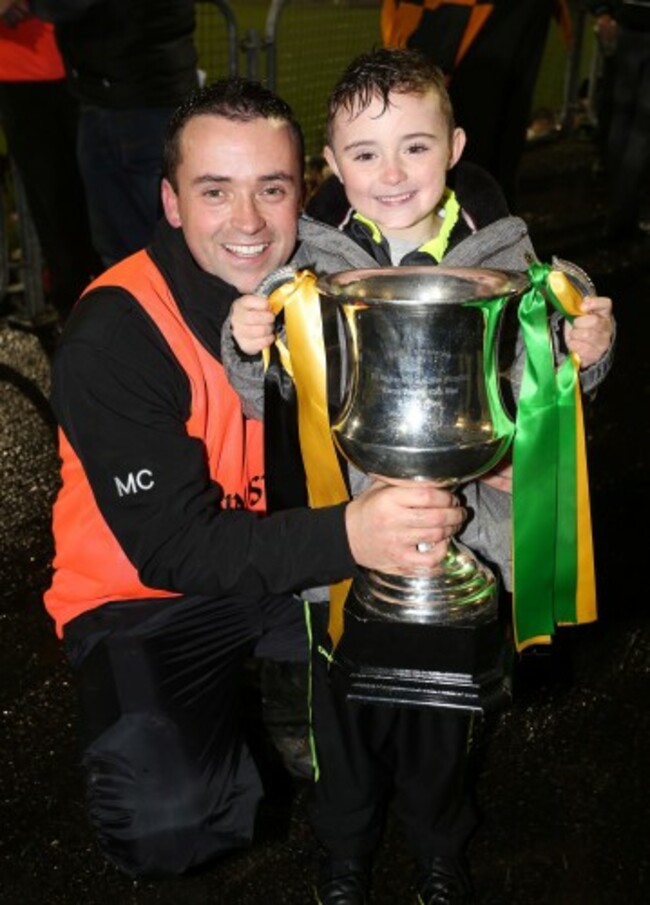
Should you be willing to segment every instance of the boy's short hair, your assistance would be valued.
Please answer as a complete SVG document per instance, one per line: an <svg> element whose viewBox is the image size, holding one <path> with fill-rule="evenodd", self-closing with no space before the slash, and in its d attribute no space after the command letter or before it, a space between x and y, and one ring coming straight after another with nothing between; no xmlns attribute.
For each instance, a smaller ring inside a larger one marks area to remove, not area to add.
<svg viewBox="0 0 650 905"><path fill-rule="evenodd" d="M272 119L287 123L296 145L302 175L304 171L304 141L301 128L290 106L275 93L258 82L237 76L215 81L191 93L174 112L168 124L163 147L163 175L176 191L177 186L176 175L181 159L180 143L182 131L190 120L198 116L219 116L232 121L249 122L258 119Z"/></svg>
<svg viewBox="0 0 650 905"><path fill-rule="evenodd" d="M385 110L389 105L389 94L395 93L423 95L432 90L439 96L443 113L448 123L450 134L455 127L453 108L446 86L445 76L442 70L419 51L414 49L379 48L359 55L349 64L335 85L329 97L326 126L327 140L331 145L334 120L342 110L352 117L364 111L375 98L382 99Z"/></svg>

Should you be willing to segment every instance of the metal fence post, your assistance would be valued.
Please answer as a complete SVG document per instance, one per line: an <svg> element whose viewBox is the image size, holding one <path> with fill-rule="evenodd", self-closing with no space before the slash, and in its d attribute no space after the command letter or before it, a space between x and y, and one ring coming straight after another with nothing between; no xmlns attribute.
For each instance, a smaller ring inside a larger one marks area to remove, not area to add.
<svg viewBox="0 0 650 905"><path fill-rule="evenodd" d="M29 207L21 176L10 155L10 168L14 191L14 198L17 217L18 234L21 257L18 267L23 287L23 309L11 318L14 322L27 328L36 327L45 320L49 320L46 303L44 284L44 264L40 244Z"/></svg>
<svg viewBox="0 0 650 905"><path fill-rule="evenodd" d="M260 53L262 46L262 40L260 34L256 29L252 28L247 30L241 45L246 57L246 72L249 79L256 81L260 81Z"/></svg>
<svg viewBox="0 0 650 905"><path fill-rule="evenodd" d="M226 29L227 53L227 72L229 76L234 76L238 74L239 70L239 46L238 25L236 17L231 5L227 0L197 0L197 4L204 3L209 3L217 8L221 14L225 22Z"/></svg>
<svg viewBox="0 0 650 905"><path fill-rule="evenodd" d="M579 94L580 86L580 75L581 71L584 45L586 12L579 3L578 9L573 2L571 11L574 22L574 32L573 43L567 60L565 72L563 106L560 126L563 133L570 133L574 128L576 117L580 110Z"/></svg>
<svg viewBox="0 0 650 905"><path fill-rule="evenodd" d="M271 0L267 16L265 30L265 48L267 56L266 63L266 74L267 86L272 90L276 91L277 81L277 43L276 38L280 17L287 0Z"/></svg>
<svg viewBox="0 0 650 905"><path fill-rule="evenodd" d="M9 214L6 199L6 182L9 165L9 161L7 156L3 154L0 158L0 306L4 303L8 293L10 271L8 220Z"/></svg>

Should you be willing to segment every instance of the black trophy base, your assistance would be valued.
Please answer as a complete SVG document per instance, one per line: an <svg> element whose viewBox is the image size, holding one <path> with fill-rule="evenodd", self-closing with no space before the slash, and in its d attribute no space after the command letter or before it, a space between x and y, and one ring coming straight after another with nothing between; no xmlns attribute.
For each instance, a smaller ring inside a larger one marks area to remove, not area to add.
<svg viewBox="0 0 650 905"><path fill-rule="evenodd" d="M351 593L346 604L344 632L334 652L330 673L332 682L349 700L392 706L423 708L437 707L476 712L486 715L506 707L511 701L512 646L502 623L496 619L475 625L463 625L404 622L382 619L368 613Z"/></svg>

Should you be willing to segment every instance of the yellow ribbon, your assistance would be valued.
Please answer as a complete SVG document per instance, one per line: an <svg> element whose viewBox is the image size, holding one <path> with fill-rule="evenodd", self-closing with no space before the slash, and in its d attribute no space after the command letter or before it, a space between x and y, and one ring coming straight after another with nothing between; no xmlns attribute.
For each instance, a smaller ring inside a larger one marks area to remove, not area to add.
<svg viewBox="0 0 650 905"><path fill-rule="evenodd" d="M558 623L562 625L593 621L597 618L595 568L590 500L582 397L578 375L580 361L577 354L572 353L570 357L573 365L573 385L575 397L576 447L576 507L577 529L577 581L575 603L575 614L558 612ZM563 312L573 318L582 315L582 296L563 271L550 271L547 280L547 284Z"/></svg>
<svg viewBox="0 0 650 905"><path fill-rule="evenodd" d="M298 427L310 506L315 508L338 504L349 499L346 483L342 474L330 427L327 399L326 358L323 337L319 295L316 288L316 277L309 270L296 273L293 281L281 285L269 297L270 308L276 316L283 310L284 314L287 341L286 345L277 337L276 344L282 365L294 381L298 403ZM351 582L350 578L330 587L329 632L335 645L343 633L343 609ZM266 353L264 362L268 368L269 357Z"/></svg>

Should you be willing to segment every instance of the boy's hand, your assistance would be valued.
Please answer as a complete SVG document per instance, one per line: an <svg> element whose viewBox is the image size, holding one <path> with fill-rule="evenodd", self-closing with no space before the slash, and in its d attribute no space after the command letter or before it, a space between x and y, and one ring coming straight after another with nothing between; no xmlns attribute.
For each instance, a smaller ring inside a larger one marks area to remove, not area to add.
<svg viewBox="0 0 650 905"><path fill-rule="evenodd" d="M237 298L231 308L231 329L234 338L241 351L248 355L255 355L271 345L274 340L274 316L265 297L249 294Z"/></svg>
<svg viewBox="0 0 650 905"><path fill-rule="evenodd" d="M577 354L580 360L580 367L585 368L595 363L603 356L610 346L614 329L612 317L612 302L610 298L590 296L583 299L582 304L582 309L585 313L575 318L573 324L565 323L564 332L566 345L571 352Z"/></svg>

